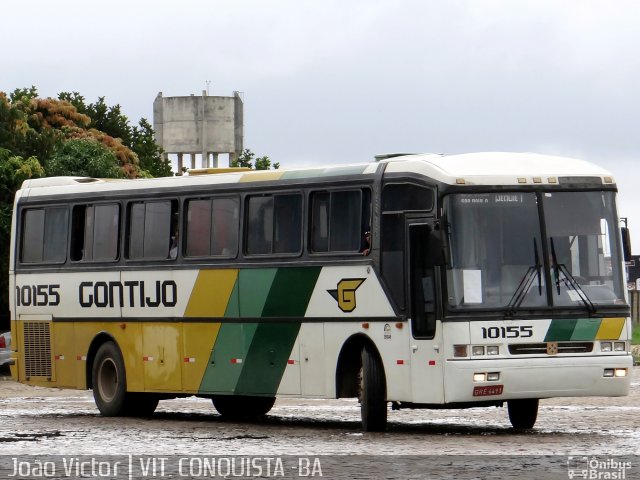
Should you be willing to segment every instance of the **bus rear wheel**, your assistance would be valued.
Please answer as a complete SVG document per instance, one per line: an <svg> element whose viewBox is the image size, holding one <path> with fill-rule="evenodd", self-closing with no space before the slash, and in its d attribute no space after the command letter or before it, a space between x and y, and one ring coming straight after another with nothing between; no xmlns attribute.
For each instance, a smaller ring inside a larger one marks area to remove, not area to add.
<svg viewBox="0 0 640 480"><path fill-rule="evenodd" d="M369 345L365 345L362 350L361 354L362 366L360 373L359 399L361 406L361 417L363 430L369 432L383 431L386 429L387 417L386 385L383 367L379 358Z"/></svg>
<svg viewBox="0 0 640 480"><path fill-rule="evenodd" d="M221 416L231 419L248 419L257 418L266 415L272 408L275 402L275 397L244 396L236 395L217 395L212 397L212 401L215 408Z"/></svg>
<svg viewBox="0 0 640 480"><path fill-rule="evenodd" d="M114 342L106 342L100 346L96 354L92 369L92 378L93 394L96 405L103 416L120 416L126 414L126 377L124 363L121 352Z"/></svg>
<svg viewBox="0 0 640 480"><path fill-rule="evenodd" d="M535 424L537 417L539 403L539 399L519 399L517 400L511 400L507 401L508 414L511 423L514 429L531 429Z"/></svg>

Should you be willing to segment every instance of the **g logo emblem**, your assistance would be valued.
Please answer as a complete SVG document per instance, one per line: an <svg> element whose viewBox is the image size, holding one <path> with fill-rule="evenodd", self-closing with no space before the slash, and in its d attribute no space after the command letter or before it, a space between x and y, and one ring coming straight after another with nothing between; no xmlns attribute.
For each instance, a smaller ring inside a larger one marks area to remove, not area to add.
<svg viewBox="0 0 640 480"><path fill-rule="evenodd" d="M356 296L355 292L366 279L342 279L337 285L337 289L333 290L328 290L328 293L338 302L338 306L343 312L348 313L352 312L356 307Z"/></svg>

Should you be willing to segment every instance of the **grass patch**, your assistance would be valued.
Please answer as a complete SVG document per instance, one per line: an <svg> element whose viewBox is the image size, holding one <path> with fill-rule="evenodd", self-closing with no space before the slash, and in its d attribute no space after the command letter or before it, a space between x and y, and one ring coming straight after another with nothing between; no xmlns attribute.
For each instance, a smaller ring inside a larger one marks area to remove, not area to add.
<svg viewBox="0 0 640 480"><path fill-rule="evenodd" d="M632 334L632 345L640 345L640 325L633 325ZM634 365L640 365L640 356L634 355L633 354ZM632 349L632 352L636 351L637 353L637 349Z"/></svg>

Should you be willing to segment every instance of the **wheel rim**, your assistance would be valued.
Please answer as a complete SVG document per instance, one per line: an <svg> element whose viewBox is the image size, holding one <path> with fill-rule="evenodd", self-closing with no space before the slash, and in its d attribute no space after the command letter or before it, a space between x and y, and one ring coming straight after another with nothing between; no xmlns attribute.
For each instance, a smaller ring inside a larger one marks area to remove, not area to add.
<svg viewBox="0 0 640 480"><path fill-rule="evenodd" d="M98 389L103 400L110 403L116 396L118 385L118 374L116 366L114 362L111 358L107 358L102 361L99 368L98 383Z"/></svg>

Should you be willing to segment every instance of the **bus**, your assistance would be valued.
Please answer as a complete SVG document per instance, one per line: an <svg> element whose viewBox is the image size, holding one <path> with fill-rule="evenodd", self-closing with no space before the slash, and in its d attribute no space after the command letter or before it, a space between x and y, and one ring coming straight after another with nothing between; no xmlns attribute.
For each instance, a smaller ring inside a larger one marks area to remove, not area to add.
<svg viewBox="0 0 640 480"><path fill-rule="evenodd" d="M15 197L10 256L10 281L13 378L30 385L92 390L99 413L107 416L152 415L159 400L191 395L210 398L217 412L229 418L250 418L267 414L277 398L358 398L364 431L384 431L390 409L504 407L513 428L528 429L535 425L540 399L569 396L623 396L629 393L632 362L630 308L627 298L624 267L629 235L619 225L616 182L608 171L579 159L520 153L475 153L454 155L408 154L379 156L375 162L281 171L199 170L183 176L133 180L57 177L26 180Z"/></svg>

